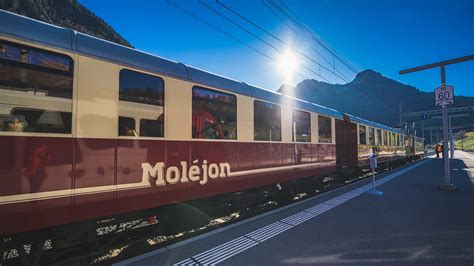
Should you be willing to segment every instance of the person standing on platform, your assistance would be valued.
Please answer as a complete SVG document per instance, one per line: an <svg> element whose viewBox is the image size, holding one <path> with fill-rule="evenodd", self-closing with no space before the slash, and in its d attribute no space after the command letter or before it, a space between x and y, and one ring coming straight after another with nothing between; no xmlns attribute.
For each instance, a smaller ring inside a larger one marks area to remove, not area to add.
<svg viewBox="0 0 474 266"><path fill-rule="evenodd" d="M439 158L439 155L441 151L441 145L437 144L435 147L435 150L437 158Z"/></svg>

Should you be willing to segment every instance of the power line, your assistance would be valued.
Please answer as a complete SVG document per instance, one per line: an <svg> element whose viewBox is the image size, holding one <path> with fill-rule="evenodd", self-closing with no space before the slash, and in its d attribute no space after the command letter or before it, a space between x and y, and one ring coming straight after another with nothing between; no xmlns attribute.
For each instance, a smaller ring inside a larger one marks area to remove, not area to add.
<svg viewBox="0 0 474 266"><path fill-rule="evenodd" d="M266 44L281 54L281 50L266 41L244 27L225 16L221 13L208 5L199 0L198 2L206 7L216 14L230 22L234 25L238 27L251 35L255 38ZM304 65L305 64L300 64L301 66L316 75L328 82L330 82L330 81L310 68ZM309 59L318 64L320 63L318 63L310 58Z"/></svg>
<svg viewBox="0 0 474 266"><path fill-rule="evenodd" d="M290 15L287 13L280 7L278 5L274 0L268 0L270 1L280 10L285 13L288 17L302 29L311 35L314 40L315 40L327 49L333 56L337 57L339 61L343 63L349 69L355 73L358 73L358 70L348 62L345 58L341 56L328 44L323 41L318 34L315 33L308 25L304 23L302 19L296 15L293 11L280 0L276 0L280 3L288 10L298 18L301 22L299 22Z"/></svg>
<svg viewBox="0 0 474 266"><path fill-rule="evenodd" d="M298 19L301 21L303 21L300 17L293 12L288 6L285 5L283 1L278 0L278 2L282 4L283 6L284 7L293 15Z"/></svg>
<svg viewBox="0 0 474 266"><path fill-rule="evenodd" d="M211 27L237 42L249 48L263 56L269 60L275 62L273 63L278 63L275 59L268 55L262 52L256 48L244 42L214 25L202 19L196 15L181 7L174 3L170 0L167 0L168 3L174 6L192 17L207 25ZM295 73L307 79L308 77L303 74L300 73L295 71Z"/></svg>
<svg viewBox="0 0 474 266"><path fill-rule="evenodd" d="M284 19L278 14L266 3L265 2L264 0L261 0L261 3L265 5L273 14L277 17L291 30L297 35L298 35L298 34L294 28L293 30L293 27L287 23L285 19Z"/></svg>
<svg viewBox="0 0 474 266"><path fill-rule="evenodd" d="M54 24L53 20L51 19L43 7L41 3L37 0L35 0L36 3L40 8L44 14L51 24Z"/></svg>
<svg viewBox="0 0 474 266"><path fill-rule="evenodd" d="M237 38L230 34L224 31L208 22L200 18L194 14L188 11L177 5L170 0L167 0L167 2L181 10L187 14L218 31L230 38L244 45L258 53L270 60L274 60L271 57L265 54L252 46L251 46Z"/></svg>
<svg viewBox="0 0 474 266"><path fill-rule="evenodd" d="M295 14L291 9L280 0L276 0L280 3L290 12L298 19L302 22L301 23L297 21L292 16L287 13L280 7L279 7L277 3L272 0L268 0L271 2L280 10L286 14L290 19L302 29L311 35L313 38L315 40L327 49L333 56L337 57L339 61L343 63L349 69L355 73L358 73L358 70L353 66L344 58L336 53L335 50L322 40L308 25L304 23L302 19ZM302 23L303 25L300 24Z"/></svg>
<svg viewBox="0 0 474 266"><path fill-rule="evenodd" d="M223 15L219 12L213 8L208 5L204 3L200 0L198 0L199 3L203 5L210 10L221 17L228 21L234 25L238 27L259 40L269 46L275 50L277 50L278 52L282 52L279 49L274 46L258 36L252 32L243 27L242 26Z"/></svg>
<svg viewBox="0 0 474 266"><path fill-rule="evenodd" d="M271 6L264 2L264 0L261 0L262 4L263 4L277 17L296 35L298 36L300 35L292 26L287 23L285 19L281 17L278 13L275 12ZM331 64L331 62L330 62L315 48L310 44L309 47L317 54L326 61L327 61L330 66ZM333 66L334 70L330 70L326 68L329 72L335 74L333 75L337 75L334 73L337 72L339 73L345 77L344 81L349 83L350 82L348 78L346 77L339 71Z"/></svg>
<svg viewBox="0 0 474 266"><path fill-rule="evenodd" d="M340 72L341 76L338 75L334 73L329 69L324 66L319 62L316 61L310 57L300 51L293 46L283 41L270 32L266 30L261 26L260 26L251 20L245 17L233 9L218 0L216 0L216 4L217 3L235 15L239 17L260 30L270 36L277 41L293 50L302 56L328 71L331 72L338 77L346 82L350 82L347 77L346 77L341 73ZM316 51L320 57L330 64L330 62L323 56L317 51Z"/></svg>

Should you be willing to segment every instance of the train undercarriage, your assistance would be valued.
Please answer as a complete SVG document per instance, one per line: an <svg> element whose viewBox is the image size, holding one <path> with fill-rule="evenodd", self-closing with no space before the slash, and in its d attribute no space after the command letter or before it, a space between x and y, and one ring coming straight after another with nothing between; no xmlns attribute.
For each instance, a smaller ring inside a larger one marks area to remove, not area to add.
<svg viewBox="0 0 474 266"><path fill-rule="evenodd" d="M111 217L102 217L97 219L14 235L2 239L0 251L2 255L1 265L10 265L71 264L75 265L108 264L154 249L174 243L182 240L264 212L362 179L370 175L369 169L357 167L338 168L338 174L305 178L266 186L244 191L229 193L202 199L144 210ZM381 172L392 169L421 158L421 156L411 156L404 159L382 162L376 172Z"/></svg>

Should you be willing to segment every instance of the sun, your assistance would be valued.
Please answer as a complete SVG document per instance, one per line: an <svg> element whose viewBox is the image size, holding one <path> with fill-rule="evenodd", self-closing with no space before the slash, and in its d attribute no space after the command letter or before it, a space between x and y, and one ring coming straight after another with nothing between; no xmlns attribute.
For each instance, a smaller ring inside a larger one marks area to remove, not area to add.
<svg viewBox="0 0 474 266"><path fill-rule="evenodd" d="M293 83L294 81L293 79L294 77L299 64L299 62L298 58L292 51L288 49L279 57L278 63L278 67L279 71L283 76L284 82L289 85Z"/></svg>

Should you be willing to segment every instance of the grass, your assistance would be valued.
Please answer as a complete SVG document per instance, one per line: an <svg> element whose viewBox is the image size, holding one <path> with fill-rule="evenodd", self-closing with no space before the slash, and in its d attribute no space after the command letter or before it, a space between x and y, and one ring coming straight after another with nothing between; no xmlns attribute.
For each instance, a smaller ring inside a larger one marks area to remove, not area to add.
<svg viewBox="0 0 474 266"><path fill-rule="evenodd" d="M462 148L465 150L470 151L474 151L474 132L467 132L466 134L465 132L462 138L455 141L455 146L457 149L461 149Z"/></svg>

